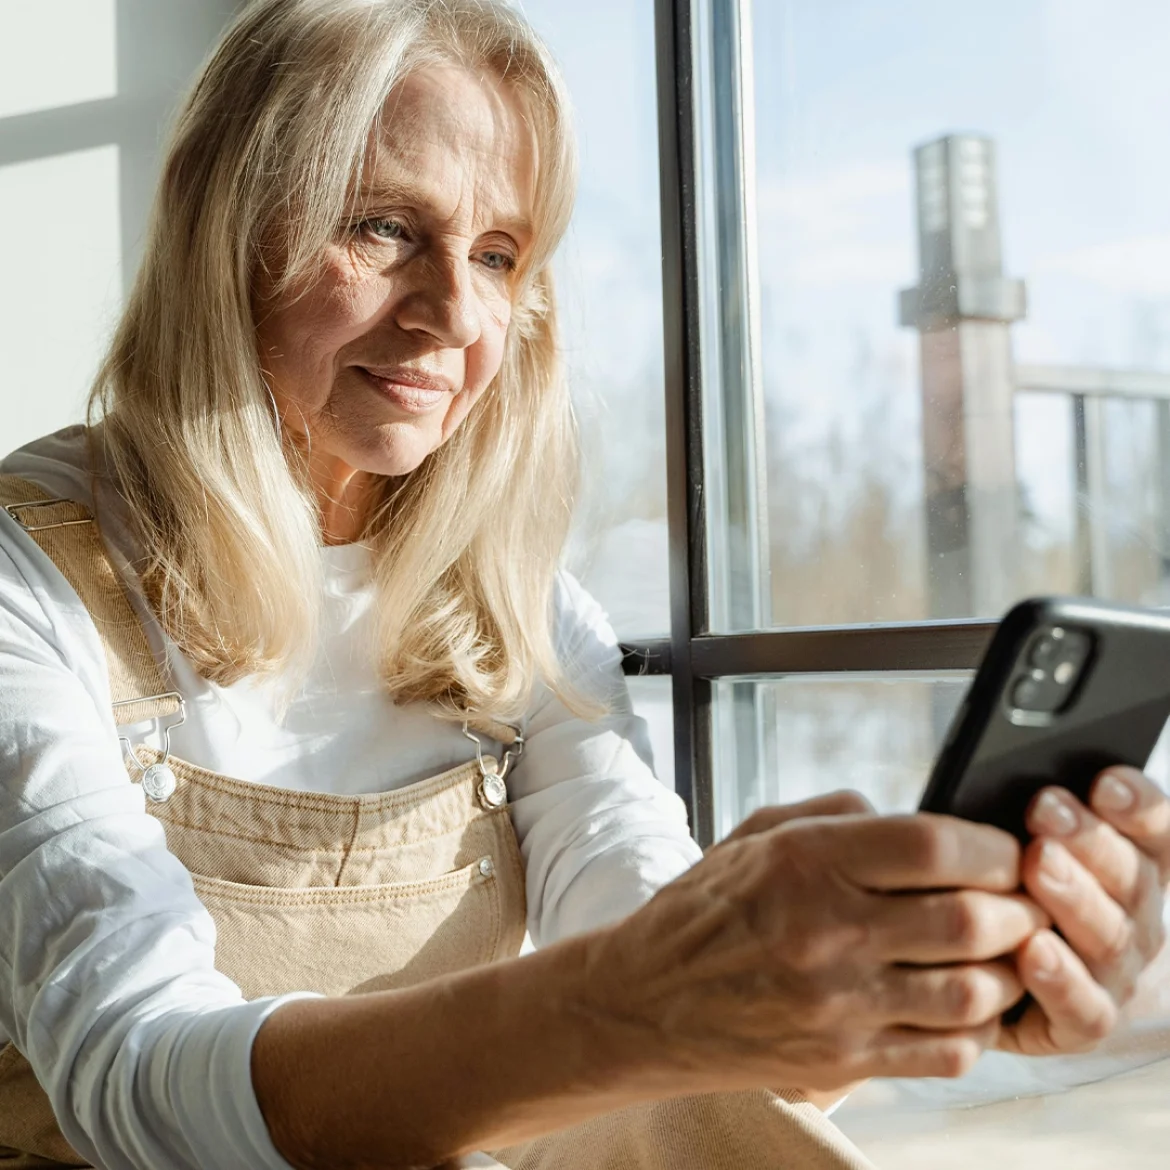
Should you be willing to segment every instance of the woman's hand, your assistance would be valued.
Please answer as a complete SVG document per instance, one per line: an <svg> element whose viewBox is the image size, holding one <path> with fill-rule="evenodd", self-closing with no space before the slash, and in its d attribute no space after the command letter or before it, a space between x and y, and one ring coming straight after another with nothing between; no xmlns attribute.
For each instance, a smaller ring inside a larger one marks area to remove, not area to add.
<svg viewBox="0 0 1170 1170"><path fill-rule="evenodd" d="M1023 982L1035 1001L1018 1023L1004 1031L999 1047L1033 1056L1090 1050L1113 1030L1120 1010L1133 996L1137 979L1164 944L1163 912L1166 884L1170 876L1170 801L1153 782L1132 768L1115 767L1100 774L1091 790L1089 809L1064 789L1044 789L1028 811L1028 830L1034 835L1025 852L1022 870L1026 890L1050 916L1063 938L1048 930L1040 931L1020 949L1017 966Z"/></svg>
<svg viewBox="0 0 1170 1170"><path fill-rule="evenodd" d="M855 794L838 794L784 809L763 809L633 916L591 940L588 977L600 1035L618 1039L626 1065L638 1068L644 1088L653 1096L767 1085L830 1089L870 1076L953 1076L963 1073L998 1035L998 1018L1024 991L1009 955L1050 921L1031 899L1019 894L1021 851L1013 837L994 828L939 816L876 817Z"/></svg>

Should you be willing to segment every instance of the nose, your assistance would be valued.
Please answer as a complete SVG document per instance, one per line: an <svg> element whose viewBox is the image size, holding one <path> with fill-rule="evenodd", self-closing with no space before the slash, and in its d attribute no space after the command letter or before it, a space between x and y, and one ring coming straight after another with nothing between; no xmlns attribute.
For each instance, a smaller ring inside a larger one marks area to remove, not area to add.
<svg viewBox="0 0 1170 1170"><path fill-rule="evenodd" d="M411 287L399 303L396 317L399 327L408 331L425 333L445 348L467 348L479 338L481 331L479 308L472 280L471 260L455 252L429 255L417 268Z"/></svg>

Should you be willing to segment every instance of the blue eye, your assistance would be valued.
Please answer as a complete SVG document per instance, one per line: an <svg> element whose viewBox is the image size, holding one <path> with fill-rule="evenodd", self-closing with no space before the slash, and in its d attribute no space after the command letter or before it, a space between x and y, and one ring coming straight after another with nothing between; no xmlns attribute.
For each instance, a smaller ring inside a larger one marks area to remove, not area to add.
<svg viewBox="0 0 1170 1170"><path fill-rule="evenodd" d="M379 239L391 240L403 238L405 230L402 224L395 220L383 218L373 218L363 222L360 227Z"/></svg>
<svg viewBox="0 0 1170 1170"><path fill-rule="evenodd" d="M482 261L491 271L513 271L516 267L516 260L508 254L501 252L488 252L483 255Z"/></svg>

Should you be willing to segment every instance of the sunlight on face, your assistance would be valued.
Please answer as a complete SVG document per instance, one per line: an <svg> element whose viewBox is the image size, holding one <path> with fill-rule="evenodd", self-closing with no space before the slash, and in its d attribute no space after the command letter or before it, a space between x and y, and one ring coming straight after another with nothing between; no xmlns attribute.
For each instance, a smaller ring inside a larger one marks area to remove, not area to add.
<svg viewBox="0 0 1170 1170"><path fill-rule="evenodd" d="M535 146L516 95L505 85L446 66L424 70L409 77L390 99L363 197L363 220L346 226L327 250L322 267L312 281L262 309L258 330L262 363L285 427L307 438L318 494L334 501L359 493L362 480L407 474L450 437L499 370L512 311L517 265L531 248Z"/></svg>

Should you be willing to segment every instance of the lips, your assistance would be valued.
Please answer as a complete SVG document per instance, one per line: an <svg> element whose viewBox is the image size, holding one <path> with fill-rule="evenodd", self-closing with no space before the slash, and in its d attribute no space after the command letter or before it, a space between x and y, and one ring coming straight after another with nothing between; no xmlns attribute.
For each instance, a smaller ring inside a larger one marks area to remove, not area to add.
<svg viewBox="0 0 1170 1170"><path fill-rule="evenodd" d="M410 413L424 413L437 407L453 391L450 382L446 379L420 371L405 368L367 367L356 367L368 383L384 397L400 408Z"/></svg>

